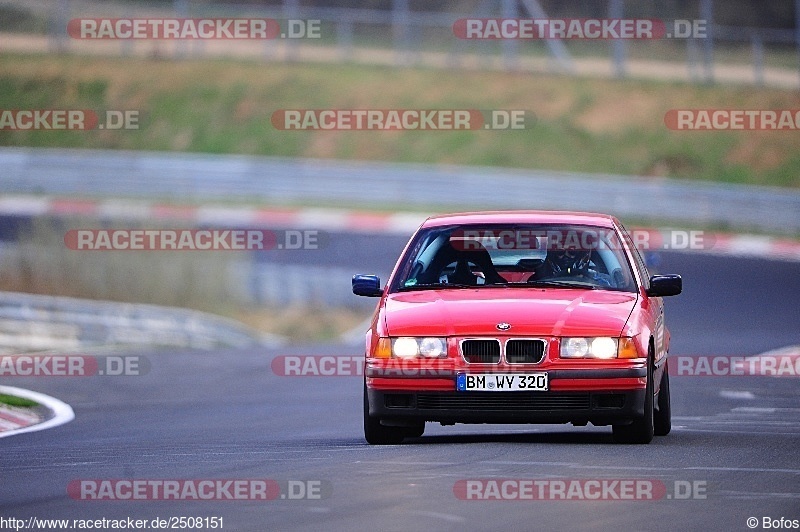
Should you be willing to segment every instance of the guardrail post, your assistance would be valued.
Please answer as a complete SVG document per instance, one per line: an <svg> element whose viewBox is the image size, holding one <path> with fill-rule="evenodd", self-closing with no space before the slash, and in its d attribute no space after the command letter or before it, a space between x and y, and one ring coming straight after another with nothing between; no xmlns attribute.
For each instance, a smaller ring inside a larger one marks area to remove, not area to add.
<svg viewBox="0 0 800 532"><path fill-rule="evenodd" d="M700 81L702 76L700 69L700 53L698 44L695 36L691 36L686 39L687 55L687 67L690 81L696 83Z"/></svg>
<svg viewBox="0 0 800 532"><path fill-rule="evenodd" d="M341 60L348 61L353 58L353 22L348 15L345 15L345 19L337 21L336 26L336 34L338 53Z"/></svg>
<svg viewBox="0 0 800 532"><path fill-rule="evenodd" d="M763 86L764 82L764 51L763 42L761 36L754 32L751 39L752 41L752 50L754 66L754 80L757 86Z"/></svg>

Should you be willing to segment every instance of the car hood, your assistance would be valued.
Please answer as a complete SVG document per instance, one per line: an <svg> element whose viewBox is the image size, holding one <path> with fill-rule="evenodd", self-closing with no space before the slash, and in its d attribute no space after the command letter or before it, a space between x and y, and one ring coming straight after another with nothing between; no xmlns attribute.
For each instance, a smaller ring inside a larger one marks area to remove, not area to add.
<svg viewBox="0 0 800 532"><path fill-rule="evenodd" d="M431 290L391 294L386 298L384 312L388 336L476 336L501 334L519 336L619 336L638 298L636 293L595 290L571 289L494 288L460 289ZM497 323L506 322L512 326L507 332L498 331Z"/></svg>

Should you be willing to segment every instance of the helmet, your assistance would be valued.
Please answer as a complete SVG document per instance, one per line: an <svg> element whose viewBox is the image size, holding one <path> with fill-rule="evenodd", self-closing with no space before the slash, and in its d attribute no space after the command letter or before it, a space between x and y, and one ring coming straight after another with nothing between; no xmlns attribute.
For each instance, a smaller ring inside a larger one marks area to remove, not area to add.
<svg viewBox="0 0 800 532"><path fill-rule="evenodd" d="M587 250L570 248L559 248L549 250L547 256L546 261L550 266L554 273L561 274L565 274L578 273L585 270L589 265L591 254L591 250Z"/></svg>

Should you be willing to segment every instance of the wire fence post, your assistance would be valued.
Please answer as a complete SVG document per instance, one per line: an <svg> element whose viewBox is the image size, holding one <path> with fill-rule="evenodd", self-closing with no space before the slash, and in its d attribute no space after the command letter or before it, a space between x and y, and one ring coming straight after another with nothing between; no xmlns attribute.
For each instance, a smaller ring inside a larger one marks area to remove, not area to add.
<svg viewBox="0 0 800 532"><path fill-rule="evenodd" d="M714 83L714 67L713 62L714 46L713 42L714 38L713 5L713 0L701 0L700 7L700 18L705 21L707 30L705 38L703 41L703 60L705 75L705 81L708 83Z"/></svg>
<svg viewBox="0 0 800 532"><path fill-rule="evenodd" d="M613 39L611 44L612 48L613 67L615 77L622 78L626 76L625 60L626 58L626 49L624 40L620 39ZM611 19L622 19L624 15L624 0L609 0L608 17Z"/></svg>
<svg viewBox="0 0 800 532"><path fill-rule="evenodd" d="M408 65L410 61L410 34L409 11L409 0L392 0L392 30L394 42L395 56L395 63L404 66Z"/></svg>
<svg viewBox="0 0 800 532"><path fill-rule="evenodd" d="M174 0L174 9L176 18L188 18L189 7L188 4L188 0ZM183 59L187 54L187 43L180 39L176 41L175 48L175 56L179 59Z"/></svg>
<svg viewBox="0 0 800 532"><path fill-rule="evenodd" d="M69 20L70 8L70 0L58 0L54 16L50 18L49 22L50 30L50 49L58 53L67 53L69 45L69 40L66 34L67 25Z"/></svg>
<svg viewBox="0 0 800 532"><path fill-rule="evenodd" d="M514 40L504 39L501 44L502 48L503 64L505 70L513 70L517 67L518 53L518 42ZM516 0L501 0L501 17L505 19L514 19L518 18L518 9Z"/></svg>
<svg viewBox="0 0 800 532"><path fill-rule="evenodd" d="M286 19L295 19L299 18L300 9L299 0L284 0L283 7L283 17ZM298 52L296 44L293 39L283 39L283 43L285 47L285 59L290 62L296 61L297 59Z"/></svg>
<svg viewBox="0 0 800 532"><path fill-rule="evenodd" d="M798 74L800 77L800 0L795 0L795 41L797 53L798 65Z"/></svg>

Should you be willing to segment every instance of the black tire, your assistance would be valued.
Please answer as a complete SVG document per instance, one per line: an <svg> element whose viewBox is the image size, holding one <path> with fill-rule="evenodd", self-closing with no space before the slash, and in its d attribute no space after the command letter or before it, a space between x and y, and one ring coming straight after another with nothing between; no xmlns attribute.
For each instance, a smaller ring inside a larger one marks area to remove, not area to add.
<svg viewBox="0 0 800 532"><path fill-rule="evenodd" d="M654 414L654 434L657 436L664 436L670 433L671 429L671 406L669 380L668 367L666 362L664 368L661 380L660 388L658 396L658 400L656 404L657 408Z"/></svg>
<svg viewBox="0 0 800 532"><path fill-rule="evenodd" d="M614 441L618 443L633 444L647 444L651 442L655 433L654 424L654 403L653 364L652 347L648 357L647 372L647 380L645 393L644 412L643 417L635 420L630 424L626 425L613 425L612 429Z"/></svg>
<svg viewBox="0 0 800 532"><path fill-rule="evenodd" d="M369 407L367 391L365 383L364 388L364 398L363 402L364 412L364 435L367 442L372 445L381 445L400 444L406 435L405 431L403 427L390 427L381 425L380 419L369 415Z"/></svg>
<svg viewBox="0 0 800 532"><path fill-rule="evenodd" d="M413 427L404 427L404 432L406 437L416 438L420 437L424 434L425 426L425 422L421 421Z"/></svg>

